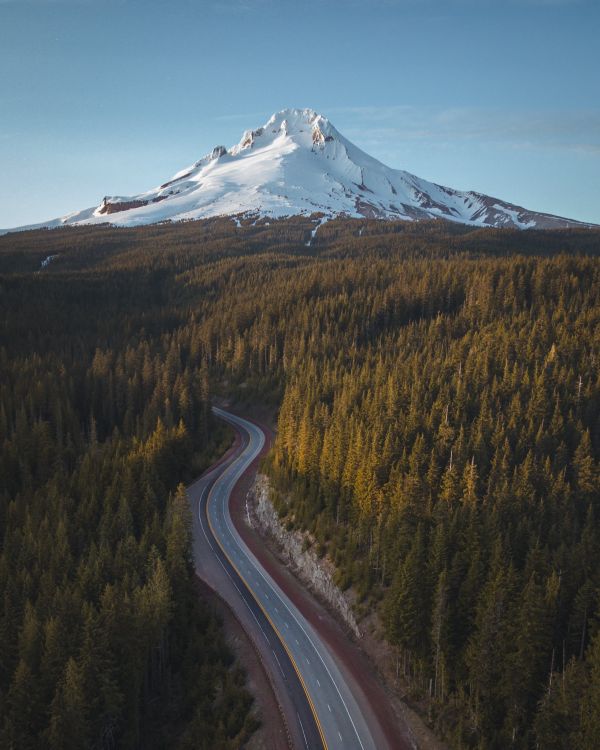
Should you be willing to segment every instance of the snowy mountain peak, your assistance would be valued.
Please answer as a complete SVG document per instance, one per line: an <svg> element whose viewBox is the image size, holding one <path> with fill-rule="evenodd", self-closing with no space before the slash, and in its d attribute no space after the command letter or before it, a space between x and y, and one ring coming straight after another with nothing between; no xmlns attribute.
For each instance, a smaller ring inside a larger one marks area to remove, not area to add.
<svg viewBox="0 0 600 750"><path fill-rule="evenodd" d="M407 172L390 168L367 154L344 137L325 116L311 109L284 109L272 115L261 127L244 131L240 141L229 149L219 146L154 189L135 196L106 196L99 205L37 226L51 227L72 224L110 223L125 226L194 219L223 215L283 216L319 213L326 219L335 216L412 220L439 218L477 226L532 228L554 228L586 225L575 221L536 212L478 193L447 188L417 177Z"/></svg>
<svg viewBox="0 0 600 750"><path fill-rule="evenodd" d="M272 115L264 125L254 130L246 130L238 144L233 147L229 153L234 156L247 149L262 148L285 139L300 147L305 147L309 148L333 140L338 133L325 117L310 109L285 109Z"/></svg>
<svg viewBox="0 0 600 750"><path fill-rule="evenodd" d="M273 114L265 124L263 128L272 132L282 131L287 135L292 135L301 133L309 129L322 127L327 128L331 126L327 118L311 109L290 109L285 109Z"/></svg>

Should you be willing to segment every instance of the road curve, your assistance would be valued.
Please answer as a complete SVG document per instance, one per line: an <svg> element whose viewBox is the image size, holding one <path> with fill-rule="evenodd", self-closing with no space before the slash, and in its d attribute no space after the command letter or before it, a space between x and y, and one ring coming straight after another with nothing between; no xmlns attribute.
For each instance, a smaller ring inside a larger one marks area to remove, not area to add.
<svg viewBox="0 0 600 750"><path fill-rule="evenodd" d="M208 500L217 481L221 478L226 482L228 477L222 477L230 467L237 475L239 467L243 466L241 473L250 465L263 447L251 446L248 434L238 430L238 434L242 436L241 444L231 455L187 490L196 512L194 519L194 555L198 574L217 590L230 605L258 650L264 666L270 674L271 682L282 710L285 715L290 739L295 748L323 748L324 744L309 700L287 651L268 618L253 595L240 570L234 565L227 549L228 544L217 531L208 513Z"/></svg>
<svg viewBox="0 0 600 750"><path fill-rule="evenodd" d="M233 458L214 470L198 491L198 519L205 541L232 583L255 623L275 657L277 677L293 706L294 716L287 718L298 725L290 727L290 733L300 740L300 746L312 750L324 747L330 750L375 750L376 746L357 702L328 649L314 629L261 565L235 529L229 510L229 497L238 480L259 454L264 444L265 435L257 425L215 407L215 414L233 425L243 437L242 447Z"/></svg>

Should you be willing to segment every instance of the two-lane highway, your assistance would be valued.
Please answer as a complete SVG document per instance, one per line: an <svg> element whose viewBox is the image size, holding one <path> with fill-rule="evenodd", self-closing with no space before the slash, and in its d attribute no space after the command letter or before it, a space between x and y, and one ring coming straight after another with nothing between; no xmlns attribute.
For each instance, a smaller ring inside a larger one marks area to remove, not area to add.
<svg viewBox="0 0 600 750"><path fill-rule="evenodd" d="M295 716L287 716L288 724L295 721L298 726L290 726L291 735L301 738L301 746L310 750L325 747L331 750L375 750L375 744L357 701L336 664L334 658L313 628L256 559L234 527L229 510L229 497L238 480L259 454L264 444L264 433L255 424L215 407L216 415L231 423L243 437L243 443L237 455L211 473L196 490L197 518L205 544L227 576L264 639L262 651L266 651L280 684L287 693L287 715L291 704Z"/></svg>
<svg viewBox="0 0 600 750"><path fill-rule="evenodd" d="M257 647L262 654L262 660L266 668L273 670L272 681L280 699L294 746L305 748L325 748L313 710L298 674L283 643L249 588L242 574L233 563L227 552L228 545L215 527L222 528L222 521L211 521L208 511L208 498L216 482L232 464L237 471L239 461L248 466L260 452L264 443L264 437L256 452L251 445L248 434L241 432L242 443L235 456L216 468L202 481L197 495L197 517L195 521L201 533L204 549L196 547L196 563L201 557L206 567L206 549L210 550L212 561L216 561L221 581L219 586L219 575L208 576L217 589L223 589L223 575L229 589L221 592L237 612L239 618L243 623L245 614L246 627L250 624L258 635ZM200 570L205 578L208 571ZM193 495L194 486L187 491Z"/></svg>

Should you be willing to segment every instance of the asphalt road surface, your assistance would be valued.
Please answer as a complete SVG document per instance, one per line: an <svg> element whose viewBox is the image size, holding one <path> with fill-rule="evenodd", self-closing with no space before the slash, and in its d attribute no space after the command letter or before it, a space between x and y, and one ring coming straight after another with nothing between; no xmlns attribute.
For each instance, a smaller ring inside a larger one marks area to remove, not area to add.
<svg viewBox="0 0 600 750"><path fill-rule="evenodd" d="M194 548L197 570L231 605L247 631L254 632L254 641L261 653L264 665L270 673L294 746L313 750L324 747L332 750L375 750L376 746L356 699L337 666L332 655L317 633L250 551L235 528L229 512L229 497L238 480L259 454L264 444L265 436L261 429L253 423L215 407L215 415L233 424L242 437L242 444L236 453L188 489L194 513Z"/></svg>

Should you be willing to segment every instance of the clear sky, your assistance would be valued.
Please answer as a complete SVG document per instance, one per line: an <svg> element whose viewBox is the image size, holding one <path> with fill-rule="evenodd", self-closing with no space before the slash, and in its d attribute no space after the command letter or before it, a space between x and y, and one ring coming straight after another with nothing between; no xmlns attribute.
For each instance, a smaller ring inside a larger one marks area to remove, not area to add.
<svg viewBox="0 0 600 750"><path fill-rule="evenodd" d="M326 115L343 134L388 165L455 188L474 189L534 209L600 223L600 1L594 0L198 0L0 0L0 228L45 220L97 204L105 194L129 195L154 187L219 144L234 145L244 129L258 127L274 112L286 107L310 107Z"/></svg>

